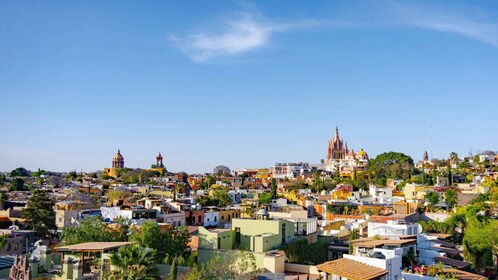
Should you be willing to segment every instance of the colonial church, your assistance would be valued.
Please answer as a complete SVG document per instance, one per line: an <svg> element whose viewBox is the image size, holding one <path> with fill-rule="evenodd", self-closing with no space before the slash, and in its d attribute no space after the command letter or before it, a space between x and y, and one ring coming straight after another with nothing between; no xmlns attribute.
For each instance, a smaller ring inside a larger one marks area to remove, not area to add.
<svg viewBox="0 0 498 280"><path fill-rule="evenodd" d="M117 178L119 170L120 169L125 168L124 162L124 158L120 152L118 148L117 154L113 157L112 162L112 167L110 168L105 168L103 173L113 178ZM159 153L156 157L156 164L151 167L150 169L145 169L148 170L159 172L162 176L164 171L163 157L160 152Z"/></svg>
<svg viewBox="0 0 498 280"><path fill-rule="evenodd" d="M355 171L363 170L365 169L369 159L367 153L362 149L355 153L353 149L350 150L347 143L342 140L339 136L339 132L337 127L336 127L334 136L329 142L326 153L326 170L330 172L335 173L338 169L342 176L354 176Z"/></svg>

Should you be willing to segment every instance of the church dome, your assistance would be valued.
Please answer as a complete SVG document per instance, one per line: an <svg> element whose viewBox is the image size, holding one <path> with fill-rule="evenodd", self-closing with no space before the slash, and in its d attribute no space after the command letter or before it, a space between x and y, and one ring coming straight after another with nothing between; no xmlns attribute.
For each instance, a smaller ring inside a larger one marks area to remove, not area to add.
<svg viewBox="0 0 498 280"><path fill-rule="evenodd" d="M215 167L213 171L213 174L219 176L226 176L230 175L231 171L228 167L222 165L218 165L220 166Z"/></svg>
<svg viewBox="0 0 498 280"><path fill-rule="evenodd" d="M117 154L112 158L115 160L124 160L123 156L120 154L120 150L118 150Z"/></svg>
<svg viewBox="0 0 498 280"><path fill-rule="evenodd" d="M362 149L356 153L357 156L361 156L362 157L368 156L368 154Z"/></svg>
<svg viewBox="0 0 498 280"><path fill-rule="evenodd" d="M269 215L268 211L266 209L262 208L263 209L258 210L256 214L257 215Z"/></svg>

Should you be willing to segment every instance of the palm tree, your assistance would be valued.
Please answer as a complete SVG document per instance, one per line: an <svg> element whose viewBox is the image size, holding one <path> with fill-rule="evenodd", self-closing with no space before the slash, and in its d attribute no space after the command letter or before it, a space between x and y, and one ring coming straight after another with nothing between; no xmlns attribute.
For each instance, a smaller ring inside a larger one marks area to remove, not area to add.
<svg viewBox="0 0 498 280"><path fill-rule="evenodd" d="M140 247L137 243L130 246L120 248L117 254L111 256L110 259L111 265L117 268L111 272L106 279L113 280L136 280L141 279L145 280L160 279L155 264L155 260L156 250L149 248Z"/></svg>

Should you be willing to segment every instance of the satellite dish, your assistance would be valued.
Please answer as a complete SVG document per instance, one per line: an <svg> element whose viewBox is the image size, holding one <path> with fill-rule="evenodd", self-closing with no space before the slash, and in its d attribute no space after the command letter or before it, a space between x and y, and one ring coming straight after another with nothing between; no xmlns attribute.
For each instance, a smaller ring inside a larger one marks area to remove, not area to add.
<svg viewBox="0 0 498 280"><path fill-rule="evenodd" d="M421 225L419 223L417 226L418 230L418 234L422 233L423 229Z"/></svg>

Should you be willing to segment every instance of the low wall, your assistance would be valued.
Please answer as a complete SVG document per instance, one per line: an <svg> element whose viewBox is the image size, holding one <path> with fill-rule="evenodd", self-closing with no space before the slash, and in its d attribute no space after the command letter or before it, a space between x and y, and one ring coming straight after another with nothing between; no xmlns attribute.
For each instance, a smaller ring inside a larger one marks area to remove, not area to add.
<svg viewBox="0 0 498 280"><path fill-rule="evenodd" d="M309 273L314 275L318 275L319 273L316 266L312 265L305 265L290 263L285 263L285 271L288 272L298 272L301 274L307 274L309 268Z"/></svg>
<svg viewBox="0 0 498 280"><path fill-rule="evenodd" d="M438 213L424 212L426 213L422 213L419 217L420 220L429 221L427 220L432 220L440 222L444 222L449 216L449 213Z"/></svg>

